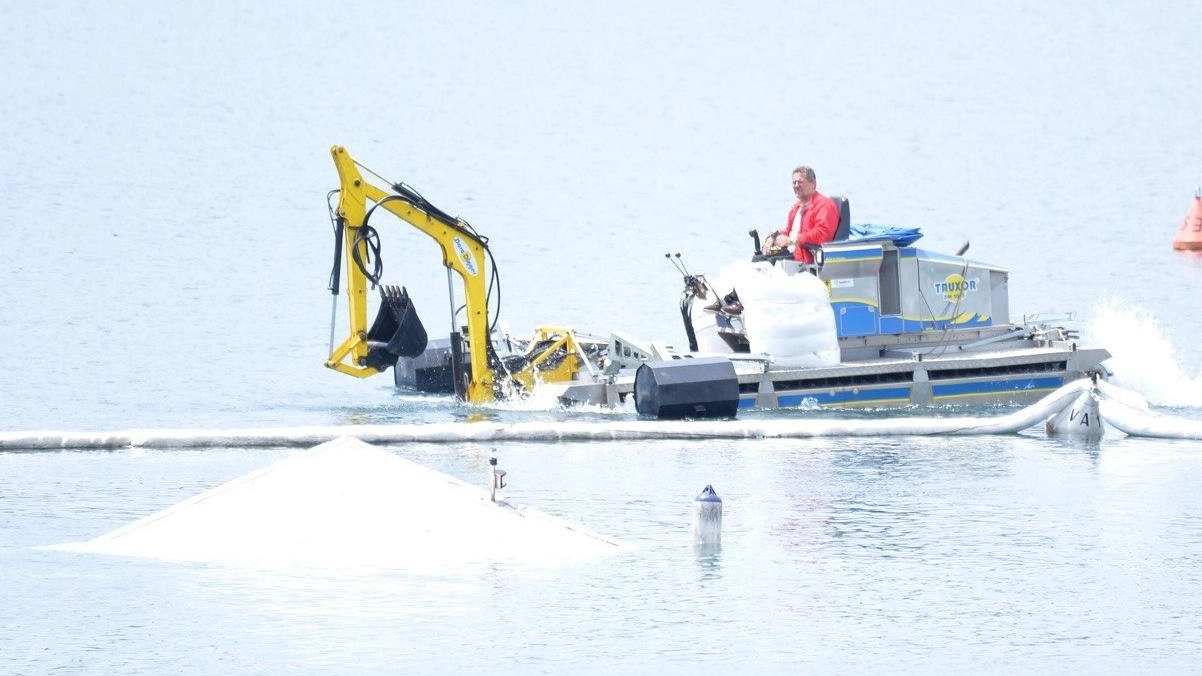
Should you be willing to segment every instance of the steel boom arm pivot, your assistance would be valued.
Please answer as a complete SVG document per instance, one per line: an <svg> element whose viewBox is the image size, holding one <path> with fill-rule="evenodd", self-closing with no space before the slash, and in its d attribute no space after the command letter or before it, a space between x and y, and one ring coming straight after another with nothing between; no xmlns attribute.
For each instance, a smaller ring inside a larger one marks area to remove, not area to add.
<svg viewBox="0 0 1202 676"><path fill-rule="evenodd" d="M378 205L434 239L441 249L445 266L455 271L462 280L467 315L466 324L471 365L471 376L465 395L471 404L494 401L494 377L488 357L489 336L485 274L485 243L462 222L446 220L431 214L392 193L368 183L345 148L334 145L330 150L340 178L340 192L337 214L344 222L344 248L350 329L350 335L333 350L325 365L329 368L358 377L366 377L378 373L377 369L367 365L367 277L354 261L354 247L358 244L360 260L367 260L367 243L356 238L364 223L369 205Z"/></svg>

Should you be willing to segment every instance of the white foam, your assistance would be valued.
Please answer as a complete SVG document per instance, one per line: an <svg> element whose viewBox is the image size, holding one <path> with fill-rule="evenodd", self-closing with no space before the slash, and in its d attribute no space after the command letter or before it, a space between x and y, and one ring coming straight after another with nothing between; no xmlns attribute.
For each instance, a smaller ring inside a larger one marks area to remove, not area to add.
<svg viewBox="0 0 1202 676"><path fill-rule="evenodd" d="M507 561L548 566L575 561L619 550L617 543L570 523L527 508L492 502L485 491L357 440L342 437L239 478L87 542L58 545L55 549L116 555L261 567L376 568L434 571L481 563Z"/></svg>
<svg viewBox="0 0 1202 676"><path fill-rule="evenodd" d="M1113 298L1102 303L1091 323L1088 331L1095 341L1106 348L1113 357L1105 362L1113 372L1112 382L1125 388L1140 392L1152 403L1164 406L1202 406L1202 378L1189 376L1183 372L1177 360L1173 346L1165 337L1163 329L1152 315L1138 306L1121 299Z"/></svg>

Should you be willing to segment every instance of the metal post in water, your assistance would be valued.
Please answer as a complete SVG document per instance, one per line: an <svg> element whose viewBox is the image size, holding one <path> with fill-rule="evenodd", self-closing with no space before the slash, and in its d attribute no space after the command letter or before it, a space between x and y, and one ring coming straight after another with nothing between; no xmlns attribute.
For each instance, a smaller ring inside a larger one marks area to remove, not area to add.
<svg viewBox="0 0 1202 676"><path fill-rule="evenodd" d="M692 513L692 529L694 546L705 548L720 548L721 525L722 519L722 501L711 485L707 485L699 495L694 499Z"/></svg>
<svg viewBox="0 0 1202 676"><path fill-rule="evenodd" d="M490 498L492 502L496 503L496 491L505 487L504 481L506 474L504 470L497 468L497 457L490 457L489 461L490 467Z"/></svg>

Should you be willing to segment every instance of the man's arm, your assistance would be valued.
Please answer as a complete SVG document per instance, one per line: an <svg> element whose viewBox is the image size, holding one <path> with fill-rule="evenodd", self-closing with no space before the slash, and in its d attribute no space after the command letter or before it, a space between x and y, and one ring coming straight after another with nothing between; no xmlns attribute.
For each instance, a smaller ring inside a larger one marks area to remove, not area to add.
<svg viewBox="0 0 1202 676"><path fill-rule="evenodd" d="M785 226L777 232L778 246L782 248L789 246L793 246L797 244L797 238L800 234L801 228L796 226L799 224L794 223L795 216L800 206L795 204L787 213Z"/></svg>

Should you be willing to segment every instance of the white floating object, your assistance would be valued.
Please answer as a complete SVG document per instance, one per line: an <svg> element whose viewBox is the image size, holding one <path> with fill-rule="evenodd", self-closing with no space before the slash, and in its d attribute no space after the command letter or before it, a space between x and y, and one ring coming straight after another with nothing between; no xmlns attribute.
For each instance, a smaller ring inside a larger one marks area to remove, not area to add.
<svg viewBox="0 0 1202 676"><path fill-rule="evenodd" d="M344 437L331 441L210 490L93 540L52 547L71 551L260 567L374 568L437 571L467 565L505 561L547 565L581 560L618 550L618 543L575 525L530 509L492 502L487 491L402 458L358 440Z"/></svg>
<svg viewBox="0 0 1202 676"><path fill-rule="evenodd" d="M1099 403L1108 423L1130 435L1202 439L1202 421L1188 421L1138 412L1109 396L1112 386L1102 380L1095 384L1083 377L1062 386L1024 409L994 417L891 417L867 419L789 418L689 421L651 420L622 420L607 422L569 421L493 422L356 425L235 429L138 429L103 432L35 431L0 432L0 449L114 449L134 447L174 448L311 446L349 435L369 443L491 443L509 441L628 441L644 439L734 439L895 436L900 435L966 435L1011 434L1042 424L1087 390L1098 389L1105 398ZM1140 419L1125 425L1116 418L1131 419L1135 413Z"/></svg>
<svg viewBox="0 0 1202 676"><path fill-rule="evenodd" d="M1102 438L1104 431L1098 401L1091 389L1081 393L1067 406L1047 420L1045 424L1046 433L1051 436L1067 436L1080 438L1088 440L1096 440Z"/></svg>
<svg viewBox="0 0 1202 676"><path fill-rule="evenodd" d="M1186 419L1152 412L1137 394L1124 390L1101 380L1097 386L1102 396L1099 404L1111 426L1131 436L1188 439L1202 440L1202 421Z"/></svg>

